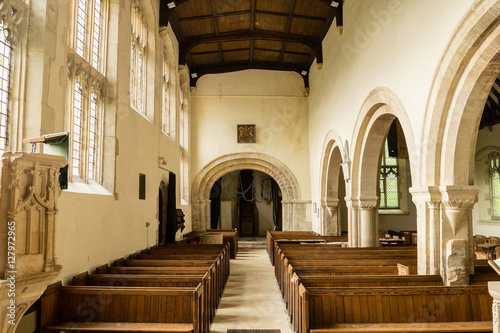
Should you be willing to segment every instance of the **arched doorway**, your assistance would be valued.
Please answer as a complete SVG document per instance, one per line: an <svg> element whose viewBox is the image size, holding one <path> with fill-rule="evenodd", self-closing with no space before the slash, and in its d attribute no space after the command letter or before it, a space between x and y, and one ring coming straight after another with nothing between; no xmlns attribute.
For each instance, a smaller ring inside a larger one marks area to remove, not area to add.
<svg viewBox="0 0 500 333"><path fill-rule="evenodd" d="M310 208L310 202L301 200L301 193L297 180L291 171L280 161L272 157L265 154L255 153L237 153L223 156L211 162L198 174L193 183L192 190L192 212L193 230L203 230L210 227L210 192L215 182L224 175L233 171L243 170L247 169L256 170L267 174L275 180L281 189L282 195L282 204L283 230L311 230L311 224L305 223L307 209Z"/></svg>
<svg viewBox="0 0 500 333"><path fill-rule="evenodd" d="M158 195L158 244L170 244L175 243L175 237L177 230L177 224L176 219L177 215L176 208L176 179L175 174L169 173L168 179L163 179L160 183Z"/></svg>
<svg viewBox="0 0 500 333"><path fill-rule="evenodd" d="M225 174L214 183L211 192L211 213L210 224L212 229L219 229L237 228L240 236L244 237L257 236L265 236L267 231L278 230L282 230L282 195L279 186L274 179L267 174L254 170L239 170Z"/></svg>

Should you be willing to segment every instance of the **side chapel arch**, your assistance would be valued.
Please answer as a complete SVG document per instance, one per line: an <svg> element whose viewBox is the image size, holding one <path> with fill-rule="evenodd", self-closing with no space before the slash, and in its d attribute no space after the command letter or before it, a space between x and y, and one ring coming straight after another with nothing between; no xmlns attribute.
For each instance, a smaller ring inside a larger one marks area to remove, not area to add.
<svg viewBox="0 0 500 333"><path fill-rule="evenodd" d="M452 37L438 67L431 90L424 120L422 142L420 182L419 187L414 189L414 200L420 213L419 245L423 250L419 255L419 274L442 274L447 284L468 284L469 274L473 274L472 209L477 199L479 188L474 185L474 167L476 142L480 120L489 91L500 70L500 1L478 0L471 7ZM463 259L458 263L451 265L448 260L456 251L461 251Z"/></svg>
<svg viewBox="0 0 500 333"><path fill-rule="evenodd" d="M193 182L192 189L192 216L193 230L202 230L210 228L210 192L212 187L217 180L224 175L231 172L240 170L249 169L260 171L269 175L277 182L282 192L283 218L283 230L310 230L310 225L305 225L306 209L307 202L301 200L301 195L299 186L296 178L286 165L277 159L268 155L259 153L236 153L222 156L214 160L205 166L196 177Z"/></svg>
<svg viewBox="0 0 500 333"><path fill-rule="evenodd" d="M367 247L378 245L378 198L377 194L379 165L381 148L391 124L397 118L402 128L406 141L409 157L410 169L412 179L416 178L418 169L414 137L408 116L400 100L394 92L385 87L380 87L373 90L368 96L363 104L356 123L351 146L352 150L351 158L352 162L351 171L351 197L347 201L349 209L349 238L351 246L360 246Z"/></svg>
<svg viewBox="0 0 500 333"><path fill-rule="evenodd" d="M339 187L341 163L343 162L342 156L344 156L344 149L342 145L342 140L336 131L332 130L328 132L323 145L321 161L320 180L320 233L323 235L341 235L341 230L339 208L339 203L341 198L339 198Z"/></svg>

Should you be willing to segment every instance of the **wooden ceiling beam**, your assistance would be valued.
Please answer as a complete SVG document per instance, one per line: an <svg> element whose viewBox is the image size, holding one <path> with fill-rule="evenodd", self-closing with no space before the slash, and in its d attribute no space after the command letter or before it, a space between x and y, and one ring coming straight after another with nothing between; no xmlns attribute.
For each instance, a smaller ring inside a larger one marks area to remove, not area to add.
<svg viewBox="0 0 500 333"><path fill-rule="evenodd" d="M213 21L215 33L216 36L219 36L219 26L217 17L216 0L211 0L211 4ZM222 64L224 63L224 59L223 57L221 43L219 42L217 43L218 47L218 51L221 65Z"/></svg>
<svg viewBox="0 0 500 333"><path fill-rule="evenodd" d="M189 55L191 56L206 55L212 55L220 53L217 49L212 51L193 52ZM279 53L282 51L280 50L266 48L262 48L254 47L254 51L259 51L268 52ZM235 48L233 49L228 49L222 50L223 54L225 52L240 52L247 51L250 49L248 48ZM285 54L289 54L305 56L310 56L311 54L310 53L291 51L285 51Z"/></svg>
<svg viewBox="0 0 500 333"><path fill-rule="evenodd" d="M248 10L243 10L245 11L239 11L224 13L220 13L208 15L204 15L191 17L181 18L177 20L180 22L185 22L202 20L211 19L215 16L218 18L233 16L240 15L250 14L252 12Z"/></svg>
<svg viewBox="0 0 500 333"><path fill-rule="evenodd" d="M292 0L290 5L287 22L286 24L285 31L286 34L289 34L294 10L295 10L297 0ZM279 62L282 62L283 60L285 50L286 46L286 42L283 42L279 58Z"/></svg>
<svg viewBox="0 0 500 333"><path fill-rule="evenodd" d="M302 19L315 21L326 22L327 19L323 17L312 16L286 13L276 12L270 11L256 10L256 13L260 14L276 16L284 17L288 17Z"/></svg>
<svg viewBox="0 0 500 333"><path fill-rule="evenodd" d="M160 0L160 26L167 26L170 19L176 8L180 5L191 0ZM337 26L343 26L343 9L342 11L343 4L343 0L338 0L339 6L335 7L331 6L332 0L314 0L317 1L322 2L330 6L330 12L333 12L337 19ZM294 15L295 18L300 18L310 20L326 21L326 19L321 17L310 16L304 15ZM252 10L248 11L241 11L229 13L219 14L218 13L219 17L248 14L252 12ZM211 15L206 16L201 16L190 18L185 18L177 20L180 22L186 21L206 19L211 17ZM275 12L255 10L256 13L272 15L284 16L288 16L287 14ZM168 6L169 3L175 3L175 7L170 9Z"/></svg>
<svg viewBox="0 0 500 333"><path fill-rule="evenodd" d="M216 15L218 18L225 17L250 14L251 16L257 14L269 15L274 16L285 17L289 17L290 15L286 13L277 12L260 10L250 9L252 10L234 11L236 12L219 13ZM293 14L292 17L293 18L308 20L323 22L327 22L327 18L323 17ZM188 22L193 21L204 20L213 18L213 15L203 15L199 16L189 17L183 18L179 18L177 22Z"/></svg>
<svg viewBox="0 0 500 333"><path fill-rule="evenodd" d="M180 52L179 57L180 64L185 64L187 58L193 48L198 45L203 44L228 42L239 41L266 40L272 41L297 43L300 44L305 45L312 50L318 64L323 62L322 49L322 44L320 39L316 37L286 34L277 32L259 31L237 31L239 32L222 33L217 36L210 35L191 37L186 37L179 45Z"/></svg>
<svg viewBox="0 0 500 333"><path fill-rule="evenodd" d="M256 0L251 0L251 7L250 12L251 10L250 25L250 31L254 33L256 22ZM250 43L249 61L253 63L254 59L255 41L253 39Z"/></svg>
<svg viewBox="0 0 500 333"><path fill-rule="evenodd" d="M161 0L160 3L160 10L159 25L162 26L167 26L173 13L174 13L176 7L186 2L191 0ZM175 7L171 8L169 8L169 3L174 3Z"/></svg>
<svg viewBox="0 0 500 333"><path fill-rule="evenodd" d="M202 76L206 74L216 74L232 72L250 69L275 70L280 71L288 71L295 72L301 74L303 70L307 70L300 65L286 64L282 64L263 62L255 62L251 63L247 62L229 62L222 65L214 65L200 66L192 69L191 73L196 74L196 78L191 77L191 86L195 86L198 79ZM300 75L304 80L306 88L309 86L308 75Z"/></svg>

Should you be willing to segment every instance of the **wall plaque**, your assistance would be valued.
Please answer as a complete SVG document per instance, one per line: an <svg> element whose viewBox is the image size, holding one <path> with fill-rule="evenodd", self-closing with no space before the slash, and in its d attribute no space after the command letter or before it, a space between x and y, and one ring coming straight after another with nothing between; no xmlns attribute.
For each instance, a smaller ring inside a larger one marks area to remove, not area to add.
<svg viewBox="0 0 500 333"><path fill-rule="evenodd" d="M242 125L237 125L237 142L240 143L254 143L256 142L255 131L255 124L246 124Z"/></svg>

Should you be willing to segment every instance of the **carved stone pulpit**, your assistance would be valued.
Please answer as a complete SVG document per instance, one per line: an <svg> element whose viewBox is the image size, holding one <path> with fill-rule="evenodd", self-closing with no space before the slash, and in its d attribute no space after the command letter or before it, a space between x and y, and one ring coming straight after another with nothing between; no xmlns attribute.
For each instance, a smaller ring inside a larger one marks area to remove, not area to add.
<svg viewBox="0 0 500 333"><path fill-rule="evenodd" d="M39 298L46 288L60 273L62 266L58 265L55 254L55 236L57 208L57 200L60 194L59 178L59 169L68 163L63 157L51 155L16 152L8 152L3 154L0 175L0 317L1 333L14 332L25 311Z"/></svg>

